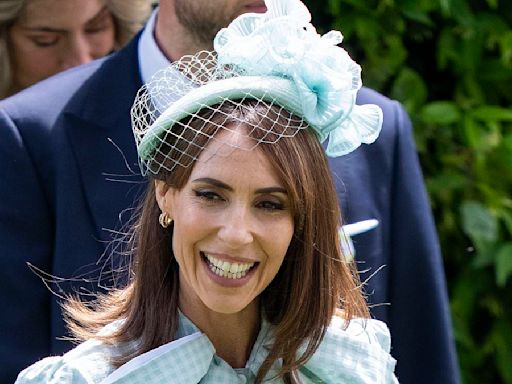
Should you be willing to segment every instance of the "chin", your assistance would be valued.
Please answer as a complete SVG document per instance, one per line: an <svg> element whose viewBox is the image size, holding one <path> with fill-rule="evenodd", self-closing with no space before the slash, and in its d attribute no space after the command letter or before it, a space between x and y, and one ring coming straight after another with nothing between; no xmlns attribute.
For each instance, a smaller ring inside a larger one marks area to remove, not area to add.
<svg viewBox="0 0 512 384"><path fill-rule="evenodd" d="M227 300L223 297L216 300L208 300L203 302L211 311L228 315L235 314L241 312L248 307L250 303L237 301L238 302L232 302L235 300Z"/></svg>

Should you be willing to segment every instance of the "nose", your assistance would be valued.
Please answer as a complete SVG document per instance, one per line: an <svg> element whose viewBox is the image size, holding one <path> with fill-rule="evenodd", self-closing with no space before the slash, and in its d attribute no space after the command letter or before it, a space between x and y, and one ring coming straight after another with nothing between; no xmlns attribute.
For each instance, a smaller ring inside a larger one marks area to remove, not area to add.
<svg viewBox="0 0 512 384"><path fill-rule="evenodd" d="M253 224L251 215L245 207L234 207L223 215L221 226L218 232L218 237L228 246L232 248L237 248L249 244L254 241L253 234Z"/></svg>
<svg viewBox="0 0 512 384"><path fill-rule="evenodd" d="M63 53L62 68L64 70L76 66L87 63L93 60L92 53L91 55L92 48L89 43L85 36L79 36L74 37L70 42L67 51Z"/></svg>

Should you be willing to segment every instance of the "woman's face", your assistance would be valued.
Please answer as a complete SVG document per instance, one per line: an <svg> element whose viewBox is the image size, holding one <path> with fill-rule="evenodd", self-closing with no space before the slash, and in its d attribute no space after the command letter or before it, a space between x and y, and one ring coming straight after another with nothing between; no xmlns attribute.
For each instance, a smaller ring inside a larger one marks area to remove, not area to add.
<svg viewBox="0 0 512 384"><path fill-rule="evenodd" d="M294 227L289 198L285 189L268 160L260 150L233 149L214 139L203 152L194 167L187 183L180 191L169 188L166 192L164 182L157 182L157 198L160 208L169 214L174 221L173 250L180 270L180 304L200 305L213 311L228 314L239 312L251 304L256 305L258 296L274 278L282 264L294 231ZM243 145L252 145L237 133L223 133L216 136L224 142L228 140Z"/></svg>
<svg viewBox="0 0 512 384"><path fill-rule="evenodd" d="M61 71L106 55L114 49L115 41L115 31L113 19L103 0L28 0L26 9L9 31L10 46L16 91L20 90Z"/></svg>

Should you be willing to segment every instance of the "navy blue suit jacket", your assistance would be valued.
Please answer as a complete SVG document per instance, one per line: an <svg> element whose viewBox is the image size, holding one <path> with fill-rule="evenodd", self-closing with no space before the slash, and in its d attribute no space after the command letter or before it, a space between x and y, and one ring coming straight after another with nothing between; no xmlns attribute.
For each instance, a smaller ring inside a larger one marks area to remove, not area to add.
<svg viewBox="0 0 512 384"><path fill-rule="evenodd" d="M120 228L119 217L124 210L133 206L145 182L129 170L138 170L135 146L128 113L140 83L136 39L123 50L105 59L65 72L0 102L0 282L0 304L4 312L0 317L0 383L11 382L19 370L46 355L62 353L72 345L57 338L66 334L57 298L28 267L28 263L56 277L98 277L104 266L111 267L105 257L101 258L111 234L109 230ZM351 222L374 218L381 222L376 229L353 238L364 279L383 266L368 282L366 288L374 316L387 322L392 333L392 353L398 361L397 374L402 383L456 383L458 376L442 263L435 230L412 139L410 123L400 104L367 89L361 89L358 102L379 104L383 109L384 125L379 139L372 145L364 146L347 156L330 160L345 220ZM90 283L69 281L49 286L58 294L74 289L83 292L97 289L93 279ZM121 222L130 216L124 213Z"/></svg>

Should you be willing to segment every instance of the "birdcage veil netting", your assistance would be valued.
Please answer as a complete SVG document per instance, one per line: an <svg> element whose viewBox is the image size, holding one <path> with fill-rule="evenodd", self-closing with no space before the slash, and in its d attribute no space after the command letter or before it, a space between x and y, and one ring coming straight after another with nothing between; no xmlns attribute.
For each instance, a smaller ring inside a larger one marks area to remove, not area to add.
<svg viewBox="0 0 512 384"><path fill-rule="evenodd" d="M284 137L292 137L301 129L305 129L308 125L306 121L283 107L279 97L269 89L275 83L283 80L279 78L263 78L256 76L247 76L246 71L235 65L218 65L215 52L203 51L195 55L184 57L159 72L139 90L131 111L133 129L139 151L140 163L143 174L157 174L163 169L171 171L177 166L187 167L198 159L204 148L213 140L218 140L221 132L235 132L249 140L222 140L224 145L249 151L261 143L274 143ZM229 154L229 151L217 151L216 155ZM240 80L244 84L240 88ZM172 113L168 112L172 106Z"/></svg>
<svg viewBox="0 0 512 384"><path fill-rule="evenodd" d="M185 56L157 74L139 91L132 109L132 123L143 174L157 174L161 169L172 170L178 165L187 166L197 159L204 147L212 140L217 140L222 132L233 130L252 139L244 141L244 149L251 148L261 143L273 143L284 137L294 136L300 129L310 126L321 142L327 141L326 154L331 157L342 156L356 149L363 143L369 144L377 139L382 125L382 110L375 104L356 105L356 95L361 86L361 69L339 45L344 38L339 31L332 31L320 36L311 24L311 14L300 0L266 0L268 11L263 14L250 13L241 15L217 34L214 40L214 52L204 51L192 56Z"/></svg>

